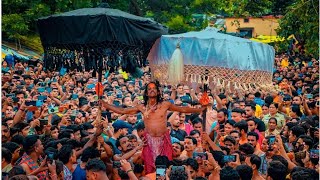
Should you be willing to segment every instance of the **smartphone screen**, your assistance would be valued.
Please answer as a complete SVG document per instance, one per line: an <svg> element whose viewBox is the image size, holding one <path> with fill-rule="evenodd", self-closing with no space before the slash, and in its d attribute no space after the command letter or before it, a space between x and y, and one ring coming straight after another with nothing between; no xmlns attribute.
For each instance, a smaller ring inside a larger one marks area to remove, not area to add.
<svg viewBox="0 0 320 180"><path fill-rule="evenodd" d="M311 149L309 155L310 153L310 158L315 159L319 159L319 150L317 149Z"/></svg>
<svg viewBox="0 0 320 180"><path fill-rule="evenodd" d="M40 93L45 92L46 88L44 87L40 87L36 90Z"/></svg>
<svg viewBox="0 0 320 180"><path fill-rule="evenodd" d="M156 176L159 176L164 177L166 172L166 169L163 167L158 167L160 168L156 168Z"/></svg>
<svg viewBox="0 0 320 180"><path fill-rule="evenodd" d="M194 152L193 154L193 158L196 159L207 160L207 154L204 152Z"/></svg>
<svg viewBox="0 0 320 180"><path fill-rule="evenodd" d="M27 106L36 106L36 103L38 102L34 101L26 101L25 104Z"/></svg>
<svg viewBox="0 0 320 180"><path fill-rule="evenodd" d="M45 126L43 125L48 125L48 120L42 119L38 120L40 121L40 125Z"/></svg>
<svg viewBox="0 0 320 180"><path fill-rule="evenodd" d="M229 162L235 162L236 160L236 156L234 155L224 155L223 158L223 162L226 162L224 163Z"/></svg>
<svg viewBox="0 0 320 180"><path fill-rule="evenodd" d="M293 145L290 143L285 143L285 147L287 148L288 152L294 151L293 150Z"/></svg>
<svg viewBox="0 0 320 180"><path fill-rule="evenodd" d="M116 107L120 106L120 102L118 101L113 101L113 105L118 106Z"/></svg>
<svg viewBox="0 0 320 180"><path fill-rule="evenodd" d="M271 145L273 145L275 142L275 136L270 136L269 141L268 139L268 144Z"/></svg>

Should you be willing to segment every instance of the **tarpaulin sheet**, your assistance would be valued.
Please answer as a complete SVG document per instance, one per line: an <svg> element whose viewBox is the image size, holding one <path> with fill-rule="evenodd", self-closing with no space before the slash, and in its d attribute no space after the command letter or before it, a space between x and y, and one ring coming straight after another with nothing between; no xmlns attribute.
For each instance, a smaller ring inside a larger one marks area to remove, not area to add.
<svg viewBox="0 0 320 180"><path fill-rule="evenodd" d="M169 64L170 59L178 43L180 44L180 48L182 52L184 64L187 65L204 66L219 67L243 70L258 70L272 73L274 61L275 52L273 47L262 43L252 41L247 39L236 37L218 32L218 30L214 28L208 28L199 32L190 32L181 34L169 35L165 35L161 36L160 40L156 41L149 54L148 59L153 65Z"/></svg>
<svg viewBox="0 0 320 180"><path fill-rule="evenodd" d="M107 42L112 42L116 41L130 46L141 45L143 41L146 44L154 43L154 41L162 35L168 33L168 29L160 24L150 19L137 16L116 9L106 8L84 8L64 13L41 18L37 20L38 31L39 31L43 47L70 45L74 45L97 44Z"/></svg>

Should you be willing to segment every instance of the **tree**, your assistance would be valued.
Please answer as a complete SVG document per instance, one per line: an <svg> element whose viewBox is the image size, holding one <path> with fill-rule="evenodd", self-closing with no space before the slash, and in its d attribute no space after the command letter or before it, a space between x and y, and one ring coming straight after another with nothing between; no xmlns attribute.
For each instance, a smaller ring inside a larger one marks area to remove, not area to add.
<svg viewBox="0 0 320 180"><path fill-rule="evenodd" d="M307 54L311 54L318 58L319 56L318 52L319 46L319 6L319 0L296 0L293 4L287 8L287 12L281 20L280 19L279 28L277 31L279 35L283 37L287 37L293 34L298 39L299 43L303 45Z"/></svg>
<svg viewBox="0 0 320 180"><path fill-rule="evenodd" d="M17 14L10 14L8 15L3 15L2 18L2 31L4 32L3 36L4 35L8 36L8 38L13 39L17 41L20 48L20 37L23 35L28 33L28 27L27 23L21 15Z"/></svg>
<svg viewBox="0 0 320 180"><path fill-rule="evenodd" d="M268 0L227 0L229 1L225 1L220 7L221 13L226 14L233 17L240 17L257 16L261 16L267 14L271 12L272 2Z"/></svg>

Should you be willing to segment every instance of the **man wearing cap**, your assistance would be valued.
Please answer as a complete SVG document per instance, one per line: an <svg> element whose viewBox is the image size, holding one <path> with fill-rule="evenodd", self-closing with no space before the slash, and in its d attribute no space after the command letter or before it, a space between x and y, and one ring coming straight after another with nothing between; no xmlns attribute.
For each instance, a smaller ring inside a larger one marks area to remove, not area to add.
<svg viewBox="0 0 320 180"><path fill-rule="evenodd" d="M145 130L144 137L146 141L146 146L144 146L142 156L144 160L145 164L145 169L147 174L155 171L155 167L154 163L155 159L158 155L162 155L167 156L172 161L172 148L170 136L169 132L167 128L167 121L166 117L167 111L175 111L185 113L199 113L203 111L206 107L199 108L181 107L174 105L167 101L162 101L160 92L159 87L156 83L152 82L147 84L144 96L145 103L129 108L122 108L111 105L106 102L102 101L101 104L107 109L120 114L137 114L138 112L142 112L145 125Z"/></svg>
<svg viewBox="0 0 320 180"><path fill-rule="evenodd" d="M116 143L117 139L121 136L126 136L128 133L128 128L132 127L131 126L130 124L124 121L120 120L116 120L112 125L114 129L114 133L112 137L108 139L110 140L109 141L113 146L114 155L115 154L121 154L121 151L117 148Z"/></svg>

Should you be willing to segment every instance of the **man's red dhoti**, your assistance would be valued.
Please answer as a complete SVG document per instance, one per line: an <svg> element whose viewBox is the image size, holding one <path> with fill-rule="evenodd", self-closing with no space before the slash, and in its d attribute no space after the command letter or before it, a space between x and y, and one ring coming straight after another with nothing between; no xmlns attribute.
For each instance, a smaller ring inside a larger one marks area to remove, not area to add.
<svg viewBox="0 0 320 180"><path fill-rule="evenodd" d="M172 152L173 152L172 148L171 139L169 132L169 131L161 137L153 137L149 135L146 131L144 135L147 141L147 145L143 148L142 155L142 157L144 161L145 173L147 174L155 172L155 160L158 155L167 156L170 161L172 160Z"/></svg>

